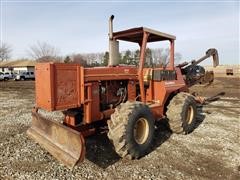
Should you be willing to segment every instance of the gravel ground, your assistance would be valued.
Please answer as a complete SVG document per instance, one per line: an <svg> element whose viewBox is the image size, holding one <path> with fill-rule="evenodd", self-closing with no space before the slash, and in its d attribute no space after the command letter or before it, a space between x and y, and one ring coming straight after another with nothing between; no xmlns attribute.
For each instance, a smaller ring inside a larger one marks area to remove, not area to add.
<svg viewBox="0 0 240 180"><path fill-rule="evenodd" d="M34 104L34 89L33 82L29 81L23 82L0 82L0 179L225 179L240 179L240 129L239 120L240 109L239 86L239 79L233 80L234 84L228 79L219 79L212 85L207 87L201 86L194 87L200 94L204 95L213 94L217 92L226 91L225 96L203 107L199 107L199 113L198 117L199 123L197 128L190 135L180 135L172 134L167 128L164 121L156 125L155 140L151 151L148 155L138 160L121 159L115 152L105 133L92 136L86 140L87 152L84 162L75 167L72 171L63 166L37 144L27 137L26 131L29 127L31 120L31 109ZM230 90L221 88L221 84L225 84Z"/></svg>

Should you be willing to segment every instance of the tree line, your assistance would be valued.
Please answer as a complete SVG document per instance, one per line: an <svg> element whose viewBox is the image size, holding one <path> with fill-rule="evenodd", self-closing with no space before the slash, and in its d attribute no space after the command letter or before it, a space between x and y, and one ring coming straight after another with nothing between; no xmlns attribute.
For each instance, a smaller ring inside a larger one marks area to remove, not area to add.
<svg viewBox="0 0 240 180"><path fill-rule="evenodd" d="M65 56L66 57L59 56L60 52L59 49L45 42L38 42L34 45L30 46L27 52L30 58L35 60L38 62L47 62L51 61L69 63L78 63L85 67L98 66L107 66L109 59L109 51L97 53L78 53ZM148 48L146 49L145 66L166 66L169 60L169 56L170 52L168 48L164 49L165 48L156 48L152 49ZM120 64L131 65L138 65L140 57L140 50L127 50L119 53L119 60ZM0 50L0 61L8 61L11 57L12 50L11 46L5 43L1 43ZM175 62L178 63L182 57L180 53L175 53Z"/></svg>

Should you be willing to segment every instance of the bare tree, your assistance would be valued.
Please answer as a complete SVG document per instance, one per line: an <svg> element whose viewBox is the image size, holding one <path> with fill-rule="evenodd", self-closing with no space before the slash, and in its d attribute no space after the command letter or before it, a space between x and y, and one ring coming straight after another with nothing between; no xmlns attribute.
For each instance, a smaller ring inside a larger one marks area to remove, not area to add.
<svg viewBox="0 0 240 180"><path fill-rule="evenodd" d="M104 55L104 53L86 53L84 54L80 54L82 55L89 65L90 65L94 64L93 65L97 63L98 63L100 64L103 59Z"/></svg>
<svg viewBox="0 0 240 180"><path fill-rule="evenodd" d="M164 49L162 48L155 48L157 49L152 49L152 54L153 62L155 65L162 66L166 66L169 62L170 55L170 51L169 48ZM174 55L175 59L175 64L176 64L181 60L182 56L180 53L176 52Z"/></svg>
<svg viewBox="0 0 240 180"><path fill-rule="evenodd" d="M2 42L0 42L0 61L8 60L11 56L12 49L10 45L6 43Z"/></svg>
<svg viewBox="0 0 240 180"><path fill-rule="evenodd" d="M30 56L34 59L39 61L43 61L58 60L59 58L58 59L59 50L55 47L45 42L38 42L34 45L30 46L29 52L28 50Z"/></svg>
<svg viewBox="0 0 240 180"><path fill-rule="evenodd" d="M161 65L159 66L165 65L166 65L166 64L168 60L169 53L169 49L157 48L156 49L152 49L152 56L154 64Z"/></svg>
<svg viewBox="0 0 240 180"><path fill-rule="evenodd" d="M182 55L180 53L176 52L174 56L175 58L175 64L179 64L182 58Z"/></svg>
<svg viewBox="0 0 240 180"><path fill-rule="evenodd" d="M75 63L80 64L85 67L88 66L87 61L83 55L79 54L76 54L72 56L72 63Z"/></svg>

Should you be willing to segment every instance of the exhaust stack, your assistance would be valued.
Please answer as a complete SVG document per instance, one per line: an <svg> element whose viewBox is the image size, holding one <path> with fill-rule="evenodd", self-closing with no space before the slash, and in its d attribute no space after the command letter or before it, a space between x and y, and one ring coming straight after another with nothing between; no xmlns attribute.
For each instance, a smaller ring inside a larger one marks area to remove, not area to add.
<svg viewBox="0 0 240 180"><path fill-rule="evenodd" d="M109 19L109 59L108 66L115 66L119 64L119 42L113 39L113 23L114 15L112 15Z"/></svg>

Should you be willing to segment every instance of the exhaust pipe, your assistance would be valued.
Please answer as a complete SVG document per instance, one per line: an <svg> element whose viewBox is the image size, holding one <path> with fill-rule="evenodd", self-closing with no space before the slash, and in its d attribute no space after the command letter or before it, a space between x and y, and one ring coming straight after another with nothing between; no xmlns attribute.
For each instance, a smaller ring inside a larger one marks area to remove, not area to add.
<svg viewBox="0 0 240 180"><path fill-rule="evenodd" d="M114 15L111 15L109 19L109 40L112 40L113 38L113 23Z"/></svg>
<svg viewBox="0 0 240 180"><path fill-rule="evenodd" d="M108 66L115 66L119 64L119 42L113 39L113 23L114 15L111 15L109 19L109 59Z"/></svg>

